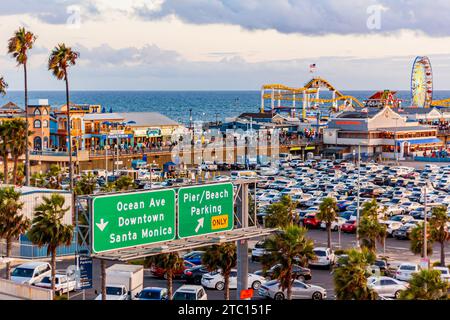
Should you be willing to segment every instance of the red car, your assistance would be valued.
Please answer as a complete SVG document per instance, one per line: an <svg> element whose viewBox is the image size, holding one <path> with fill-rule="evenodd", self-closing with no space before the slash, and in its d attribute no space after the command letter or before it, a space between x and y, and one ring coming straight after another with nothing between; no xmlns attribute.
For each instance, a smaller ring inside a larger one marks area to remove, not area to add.
<svg viewBox="0 0 450 320"><path fill-rule="evenodd" d="M162 278L166 279L167 275L165 269L153 265L150 270L153 276L158 278ZM192 263L187 261L184 261L184 263L179 269L174 272L173 277L176 278L180 278L183 274L184 270L187 269L191 268L195 266L196 265Z"/></svg>
<svg viewBox="0 0 450 320"><path fill-rule="evenodd" d="M303 224L305 227L314 228L319 228L321 223L321 221L316 218L316 213L312 213L305 215L305 216L303 220Z"/></svg>
<svg viewBox="0 0 450 320"><path fill-rule="evenodd" d="M341 226L341 231L347 233L355 233L356 231L356 219L355 221L351 221L349 220Z"/></svg>

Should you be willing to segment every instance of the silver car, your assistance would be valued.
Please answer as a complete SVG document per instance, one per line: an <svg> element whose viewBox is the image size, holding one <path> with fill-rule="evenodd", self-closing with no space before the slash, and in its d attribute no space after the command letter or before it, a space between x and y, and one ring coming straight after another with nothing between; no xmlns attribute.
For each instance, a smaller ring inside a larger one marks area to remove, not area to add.
<svg viewBox="0 0 450 320"><path fill-rule="evenodd" d="M312 285L307 284L298 280L294 280L292 287L292 299L306 299L319 300L326 299L327 296L326 289L318 286ZM278 280L273 280L268 282L267 282L259 288L258 292L259 296L273 299L278 300L282 300L286 299L287 295L287 290L282 291Z"/></svg>
<svg viewBox="0 0 450 320"><path fill-rule="evenodd" d="M369 288L375 291L379 296L395 298L398 299L401 292L407 289L407 283L402 281L397 280L389 277L383 276L378 277L376 276L372 276L368 278L367 284Z"/></svg>

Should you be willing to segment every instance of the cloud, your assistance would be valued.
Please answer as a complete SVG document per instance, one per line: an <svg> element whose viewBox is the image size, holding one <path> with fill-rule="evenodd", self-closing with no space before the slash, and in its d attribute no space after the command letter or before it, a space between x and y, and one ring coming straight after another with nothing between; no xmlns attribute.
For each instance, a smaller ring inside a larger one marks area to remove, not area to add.
<svg viewBox="0 0 450 320"><path fill-rule="evenodd" d="M384 33L396 32L404 29L420 31L432 36L441 36L450 35L450 22L448 15L450 4L449 0L438 0L427 3L422 0L358 0L257 0L165 0L159 7L141 5L135 9L137 15L145 19L159 19L174 15L186 22L194 24L225 24L238 25L249 30L262 30L273 29L283 33L298 33L310 35L339 34L357 34Z"/></svg>

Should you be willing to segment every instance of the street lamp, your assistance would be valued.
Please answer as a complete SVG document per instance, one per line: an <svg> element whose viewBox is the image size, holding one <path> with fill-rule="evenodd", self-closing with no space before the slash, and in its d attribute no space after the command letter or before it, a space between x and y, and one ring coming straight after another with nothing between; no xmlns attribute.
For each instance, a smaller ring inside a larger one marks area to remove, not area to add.
<svg viewBox="0 0 450 320"><path fill-rule="evenodd" d="M359 229L360 219L360 175L361 171L360 171L361 151L361 146L362 145L358 144L358 169L357 188L357 211L356 230L356 244L357 248L360 248L359 238L358 227Z"/></svg>

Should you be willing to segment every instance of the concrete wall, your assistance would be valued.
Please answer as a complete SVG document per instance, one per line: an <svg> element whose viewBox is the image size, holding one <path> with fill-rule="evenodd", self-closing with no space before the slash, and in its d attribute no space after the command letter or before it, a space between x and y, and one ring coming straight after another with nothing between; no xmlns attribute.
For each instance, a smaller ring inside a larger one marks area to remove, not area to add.
<svg viewBox="0 0 450 320"><path fill-rule="evenodd" d="M53 300L53 294L51 290L23 284L18 284L8 280L0 279L0 295L3 299L8 300L20 299L27 300Z"/></svg>

